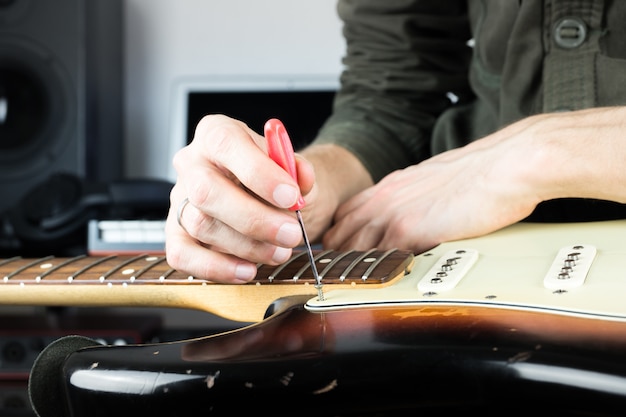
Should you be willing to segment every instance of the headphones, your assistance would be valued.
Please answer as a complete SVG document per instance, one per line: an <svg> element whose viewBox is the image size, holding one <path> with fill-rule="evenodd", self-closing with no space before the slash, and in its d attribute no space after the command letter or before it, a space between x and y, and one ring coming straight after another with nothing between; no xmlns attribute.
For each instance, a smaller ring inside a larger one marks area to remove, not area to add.
<svg viewBox="0 0 626 417"><path fill-rule="evenodd" d="M86 250L87 234L87 224L91 219L103 220L107 219L124 220L149 219L165 219L169 205L169 194L173 185L167 181L150 179L126 180L108 183L98 183L86 182L74 174L64 173L56 173L34 187L14 206L7 210L0 218L0 258L6 254L25 256L51 255L66 256L77 251L82 253Z"/></svg>

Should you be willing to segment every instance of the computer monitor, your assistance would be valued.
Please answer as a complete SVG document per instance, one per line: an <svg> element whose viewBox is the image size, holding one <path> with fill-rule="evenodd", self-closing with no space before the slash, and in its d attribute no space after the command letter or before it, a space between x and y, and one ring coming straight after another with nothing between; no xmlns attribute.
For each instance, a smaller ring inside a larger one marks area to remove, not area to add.
<svg viewBox="0 0 626 417"><path fill-rule="evenodd" d="M245 122L251 129L262 134L264 122L271 118L278 118L282 120L293 142L294 149L298 150L313 140L321 126L332 111L332 102L339 85L338 75L239 75L235 76L219 76L183 79L176 83L172 103L171 146L172 155L192 140L196 126L202 117L208 114L223 114ZM175 178L175 172L170 172L171 178Z"/></svg>

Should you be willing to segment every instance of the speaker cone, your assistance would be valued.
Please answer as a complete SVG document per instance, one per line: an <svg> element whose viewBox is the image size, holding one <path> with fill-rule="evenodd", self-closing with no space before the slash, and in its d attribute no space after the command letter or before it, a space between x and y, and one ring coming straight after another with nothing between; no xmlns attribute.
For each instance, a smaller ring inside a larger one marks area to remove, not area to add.
<svg viewBox="0 0 626 417"><path fill-rule="evenodd" d="M45 125L49 124L50 102L45 86L29 69L16 67L0 67L0 139L0 152L15 152L23 147L27 147L33 143L41 133Z"/></svg>
<svg viewBox="0 0 626 417"><path fill-rule="evenodd" d="M5 181L17 178L28 177L48 166L57 156L72 138L67 132L72 123L76 123L76 115L68 109L75 99L69 94L70 89L67 77L63 77L63 68L42 49L31 43L19 38L0 40L0 178Z"/></svg>

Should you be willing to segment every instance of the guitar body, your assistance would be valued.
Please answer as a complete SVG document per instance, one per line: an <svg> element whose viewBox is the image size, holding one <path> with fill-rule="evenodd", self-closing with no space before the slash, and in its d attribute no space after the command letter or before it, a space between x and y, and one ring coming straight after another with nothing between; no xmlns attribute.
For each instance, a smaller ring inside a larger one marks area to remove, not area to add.
<svg viewBox="0 0 626 417"><path fill-rule="evenodd" d="M245 319L253 323L230 332L171 343L145 345L85 347L68 355L57 372L44 376L60 382L67 414L75 417L124 415L169 416L231 415L249 410L261 415L362 416L416 415L419 411L437 416L471 411L486 415L621 416L626 408L626 234L626 221L578 224L520 224L480 238L445 243L418 257L401 252L354 253L335 262L318 253L318 269L326 272L323 301L318 299L301 266L280 279L277 270L258 282L242 286L224 286L178 276L171 285L151 278L150 271L168 269L161 261L127 260L124 265L137 261L142 268L115 268L100 260L97 267L83 266L81 271L103 268L92 276L71 273L69 281L65 279L69 261L45 260L51 275L37 276L40 262L8 261L1 268L24 263L0 284L0 302L22 295L31 287L40 298L53 291L72 304L103 301L94 295L106 292L111 301L168 306L169 300L184 299L183 305L198 306L226 316ZM94 297L81 297L80 276L87 282L85 291ZM369 275L377 264L384 270L377 279Z"/></svg>
<svg viewBox="0 0 626 417"><path fill-rule="evenodd" d="M168 416L234 415L238 412L254 411L256 415L288 416L399 416L427 412L431 415L448 415L452 412L478 412L482 415L574 415L619 416L626 402L626 324L614 321L597 321L535 312L475 307L420 306L380 308L364 308L318 313L305 310L302 300L294 299L291 305L262 322L230 333L174 343L139 346L85 348L71 355L64 364L64 382L72 416L108 416L123 411L124 415Z"/></svg>

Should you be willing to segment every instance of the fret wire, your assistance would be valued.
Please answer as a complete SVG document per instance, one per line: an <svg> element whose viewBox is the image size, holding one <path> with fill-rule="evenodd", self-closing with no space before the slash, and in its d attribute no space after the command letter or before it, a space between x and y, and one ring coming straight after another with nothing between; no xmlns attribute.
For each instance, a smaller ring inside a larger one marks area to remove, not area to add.
<svg viewBox="0 0 626 417"><path fill-rule="evenodd" d="M46 277L48 275L61 268L77 261L86 257L88 255L82 254L84 255L79 255L72 258L67 259L63 261L58 264L51 267L41 274L39 274L37 278L42 279Z"/></svg>
<svg viewBox="0 0 626 417"><path fill-rule="evenodd" d="M171 268L169 269L159 277L160 282L161 281L163 281L166 279L176 271L174 268Z"/></svg>
<svg viewBox="0 0 626 417"><path fill-rule="evenodd" d="M2 266L21 259L23 258L20 256L16 256L11 258L10 258L0 261L0 266Z"/></svg>
<svg viewBox="0 0 626 417"><path fill-rule="evenodd" d="M88 270L100 264L117 257L116 255L111 255L105 257L99 258L87 265L81 268L73 273L69 276L68 275L68 280L72 280L78 276L84 273Z"/></svg>
<svg viewBox="0 0 626 417"><path fill-rule="evenodd" d="M377 267L381 264L384 259L385 259L397 250L397 249L394 248L387 251L375 260L369 267L361 277L363 281L367 280L369 276L374 270Z"/></svg>
<svg viewBox="0 0 626 417"><path fill-rule="evenodd" d="M340 261L351 254L355 252L355 250L350 250L343 253L336 257L327 265L325 267L321 272L319 275L320 279L321 279Z"/></svg>
<svg viewBox="0 0 626 417"><path fill-rule="evenodd" d="M27 269L40 263L51 259L55 257L53 256L45 256L47 257L40 258L30 262L15 270L9 274L4 277L5 282L6 281Z"/></svg>
<svg viewBox="0 0 626 417"><path fill-rule="evenodd" d="M147 256L146 254L143 254L136 256L129 259L115 266L108 271L103 274L99 278L101 282L105 280L116 272L120 270L122 268Z"/></svg>
<svg viewBox="0 0 626 417"><path fill-rule="evenodd" d="M298 280L302 274L306 271L307 268L311 267L310 263L306 263L292 278L294 280ZM333 250L326 250L322 252L321 252L314 257L314 261L318 260L329 253L333 252Z"/></svg>
<svg viewBox="0 0 626 417"><path fill-rule="evenodd" d="M268 279L270 282L274 280L278 274L290 264L298 258L302 256L306 253L305 251L301 251L301 252L292 257L286 262L281 265L277 266L269 276Z"/></svg>
<svg viewBox="0 0 626 417"><path fill-rule="evenodd" d="M340 281L344 281L349 273L364 259L372 253L376 251L376 249L370 249L369 251L365 252L358 257L345 269L344 270L340 276Z"/></svg>
<svg viewBox="0 0 626 417"><path fill-rule="evenodd" d="M158 257L158 258L141 269L135 274L130 278L135 279L137 279L138 278L150 269L164 261L167 258L164 256L160 257Z"/></svg>

